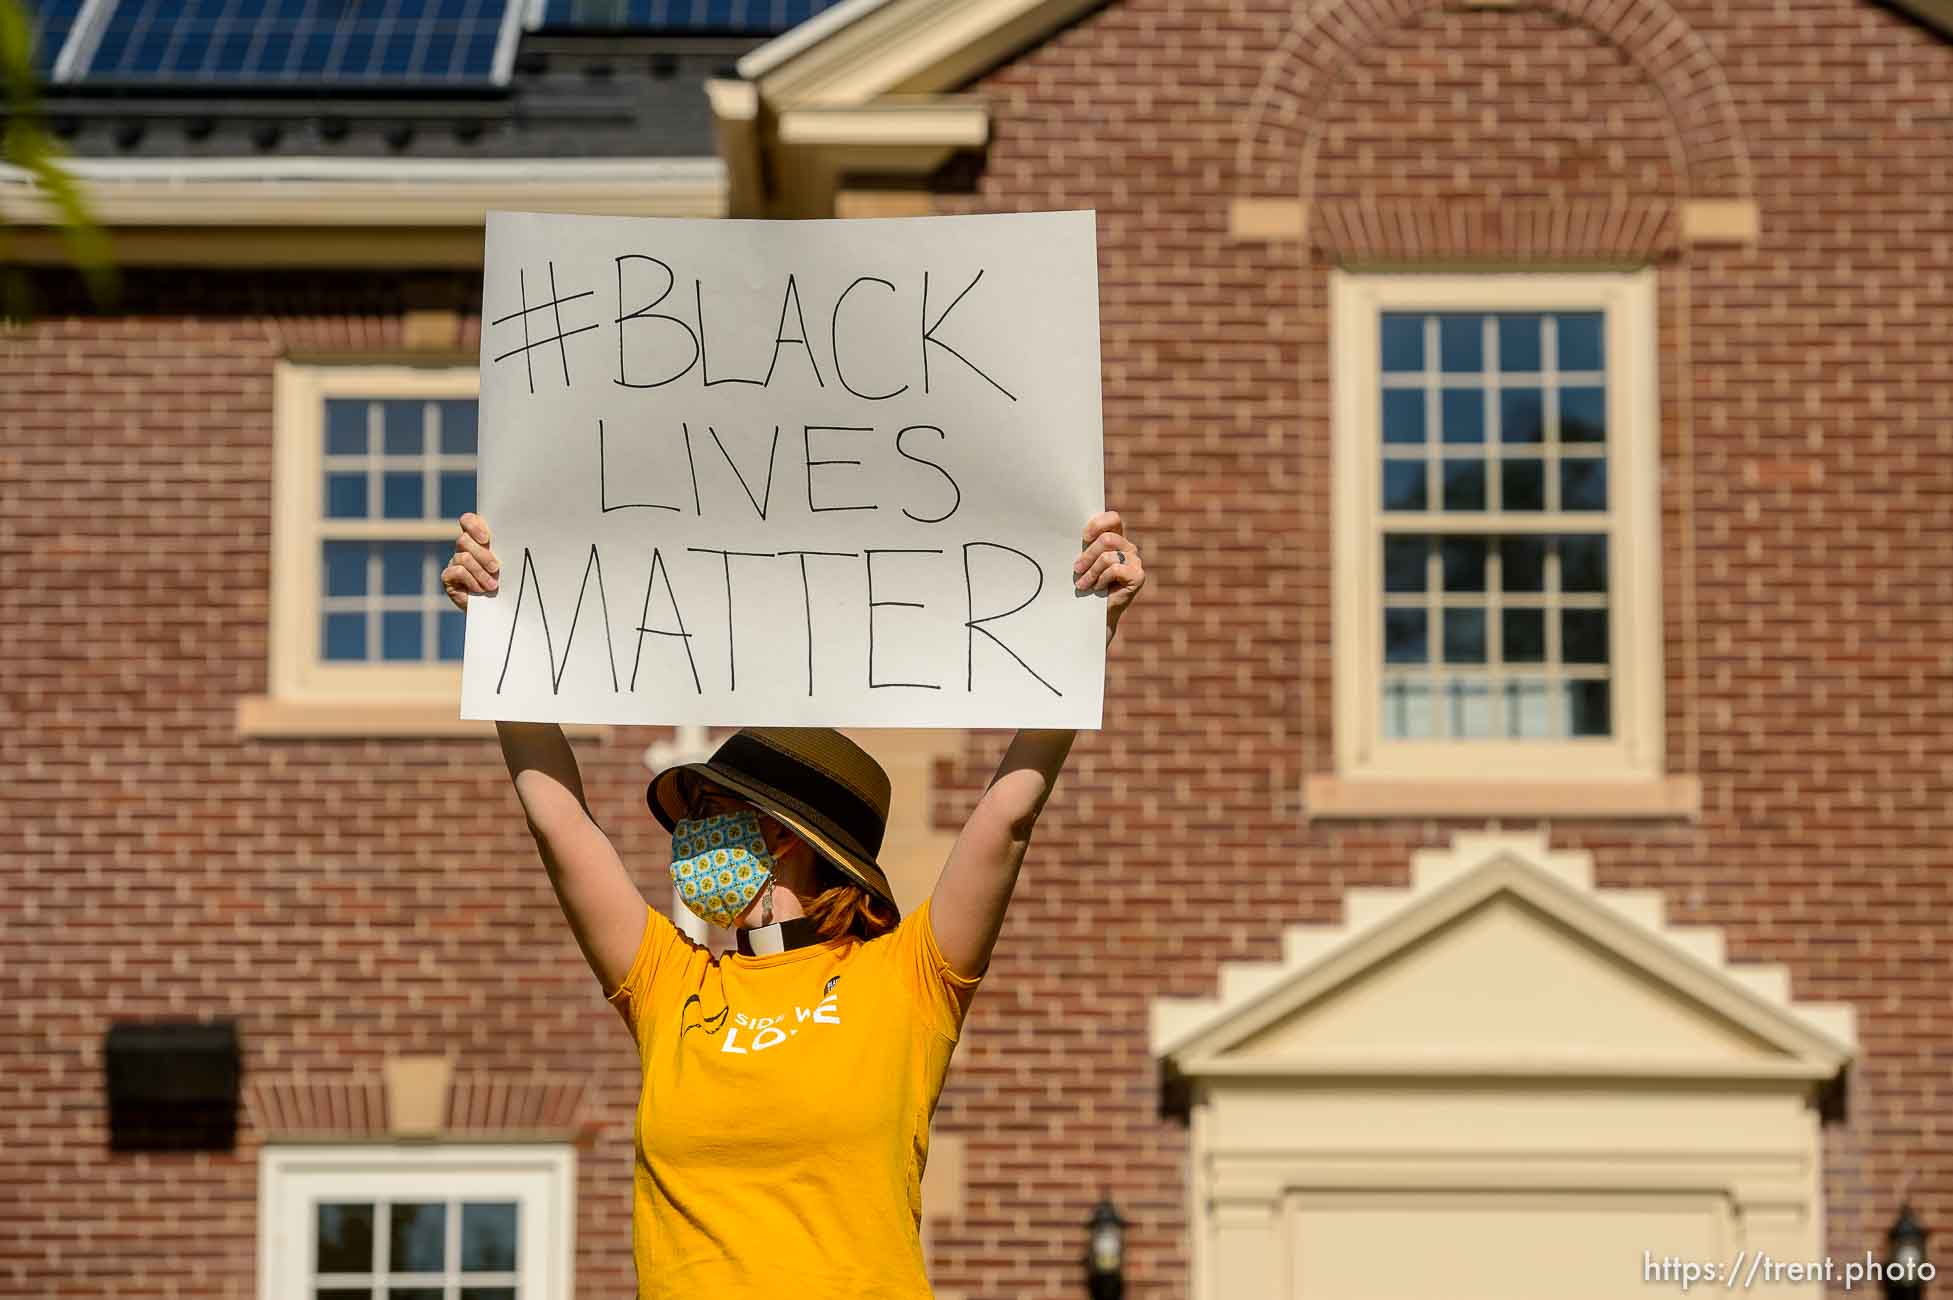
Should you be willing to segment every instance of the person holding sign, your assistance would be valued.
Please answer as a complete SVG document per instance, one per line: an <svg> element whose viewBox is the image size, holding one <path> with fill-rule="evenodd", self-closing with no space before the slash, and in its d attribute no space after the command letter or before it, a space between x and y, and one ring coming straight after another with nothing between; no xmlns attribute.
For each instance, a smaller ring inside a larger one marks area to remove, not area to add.
<svg viewBox="0 0 1953 1300"><path fill-rule="evenodd" d="M742 728L705 761L659 771L646 789L650 811L672 834L672 879L687 906L710 922L734 929L738 949L715 957L644 900L586 803L575 756L557 723L497 723L504 756L533 836L578 945L638 1045L643 1076L635 1126L633 1249L639 1299L929 1300L920 1239L920 1189L932 1118L964 1020L989 963L1033 828L1073 744L1073 730L1019 730L956 840L928 898L904 918L877 862L892 792L887 775L868 754L832 728ZM1085 524L1073 586L1105 597L1107 643L1146 580L1144 565L1117 512L1098 513ZM456 606L499 587L500 567L485 520L467 513L442 583Z"/></svg>

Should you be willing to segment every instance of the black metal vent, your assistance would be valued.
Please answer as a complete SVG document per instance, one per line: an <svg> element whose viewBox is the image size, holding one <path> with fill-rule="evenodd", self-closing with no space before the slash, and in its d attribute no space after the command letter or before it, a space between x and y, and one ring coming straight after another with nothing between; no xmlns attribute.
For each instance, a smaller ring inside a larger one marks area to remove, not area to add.
<svg viewBox="0 0 1953 1300"><path fill-rule="evenodd" d="M228 1151L234 1149L241 1070L239 1038L235 1021L116 1023L108 1031L104 1053L112 1151Z"/></svg>

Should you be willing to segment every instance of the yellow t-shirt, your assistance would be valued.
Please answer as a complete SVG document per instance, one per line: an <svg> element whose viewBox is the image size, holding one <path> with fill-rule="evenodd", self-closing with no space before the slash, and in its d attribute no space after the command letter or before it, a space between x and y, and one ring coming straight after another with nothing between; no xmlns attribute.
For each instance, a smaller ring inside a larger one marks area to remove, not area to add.
<svg viewBox="0 0 1953 1300"><path fill-rule="evenodd" d="M890 932L865 942L846 938L762 956L710 953L652 908L632 967L620 987L605 993L635 1035L643 1081L635 1123L633 1246L638 1300L931 1300L920 1245L920 1191L932 1118L963 1021L980 980L955 973L937 947L926 901Z"/></svg>

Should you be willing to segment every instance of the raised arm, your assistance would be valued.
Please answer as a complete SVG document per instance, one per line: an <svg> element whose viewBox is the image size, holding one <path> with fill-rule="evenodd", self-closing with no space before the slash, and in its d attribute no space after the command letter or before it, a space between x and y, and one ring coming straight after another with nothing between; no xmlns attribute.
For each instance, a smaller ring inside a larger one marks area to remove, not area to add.
<svg viewBox="0 0 1953 1300"><path fill-rule="evenodd" d="M558 724L497 722L503 755L533 838L578 945L607 995L618 987L630 969L651 918L645 902L608 839L590 815L573 750ZM464 609L470 594L495 591L500 568L490 548L490 533L484 521L471 512L461 516L454 559L443 573L444 588L455 605Z"/></svg>
<svg viewBox="0 0 1953 1300"><path fill-rule="evenodd" d="M954 843L932 894L930 917L938 947L955 972L970 977L986 972L1035 823L1052 791L1076 736L1073 730L1019 730L1014 737L985 790ZM1074 565L1075 589L1103 592L1107 599L1106 635L1109 647L1120 619L1146 579L1137 546L1122 535L1119 514L1104 511L1086 523L1083 550Z"/></svg>
<svg viewBox="0 0 1953 1300"><path fill-rule="evenodd" d="M589 814L574 753L558 724L497 722L497 729L507 766L539 852L564 913L587 962L607 995L623 983L644 936L644 926L657 923L606 835Z"/></svg>

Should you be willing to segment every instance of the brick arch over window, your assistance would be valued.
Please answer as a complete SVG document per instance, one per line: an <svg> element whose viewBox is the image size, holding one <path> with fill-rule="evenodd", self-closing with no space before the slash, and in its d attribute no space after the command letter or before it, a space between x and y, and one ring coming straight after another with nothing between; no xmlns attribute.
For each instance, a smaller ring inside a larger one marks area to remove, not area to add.
<svg viewBox="0 0 1953 1300"><path fill-rule="evenodd" d="M1351 58L1310 121L1296 189L1305 206L1312 249L1345 264L1371 260L1663 260L1678 250L1685 191L1682 142L1654 85L1634 63L1590 28L1540 11L1450 10L1420 15L1377 33Z"/></svg>
<svg viewBox="0 0 1953 1300"><path fill-rule="evenodd" d="M1483 6L1498 13L1520 8L1547 13L1590 29L1641 70L1663 102L1679 146L1683 196L1697 198L1751 198L1753 173L1728 83L1705 41L1663 0L1526 0L1520 5ZM1251 99L1237 156L1242 178L1250 192L1305 196L1310 176L1298 174L1316 120L1356 54L1387 31L1426 12L1456 3L1450 0L1296 0L1297 19L1266 61Z"/></svg>

